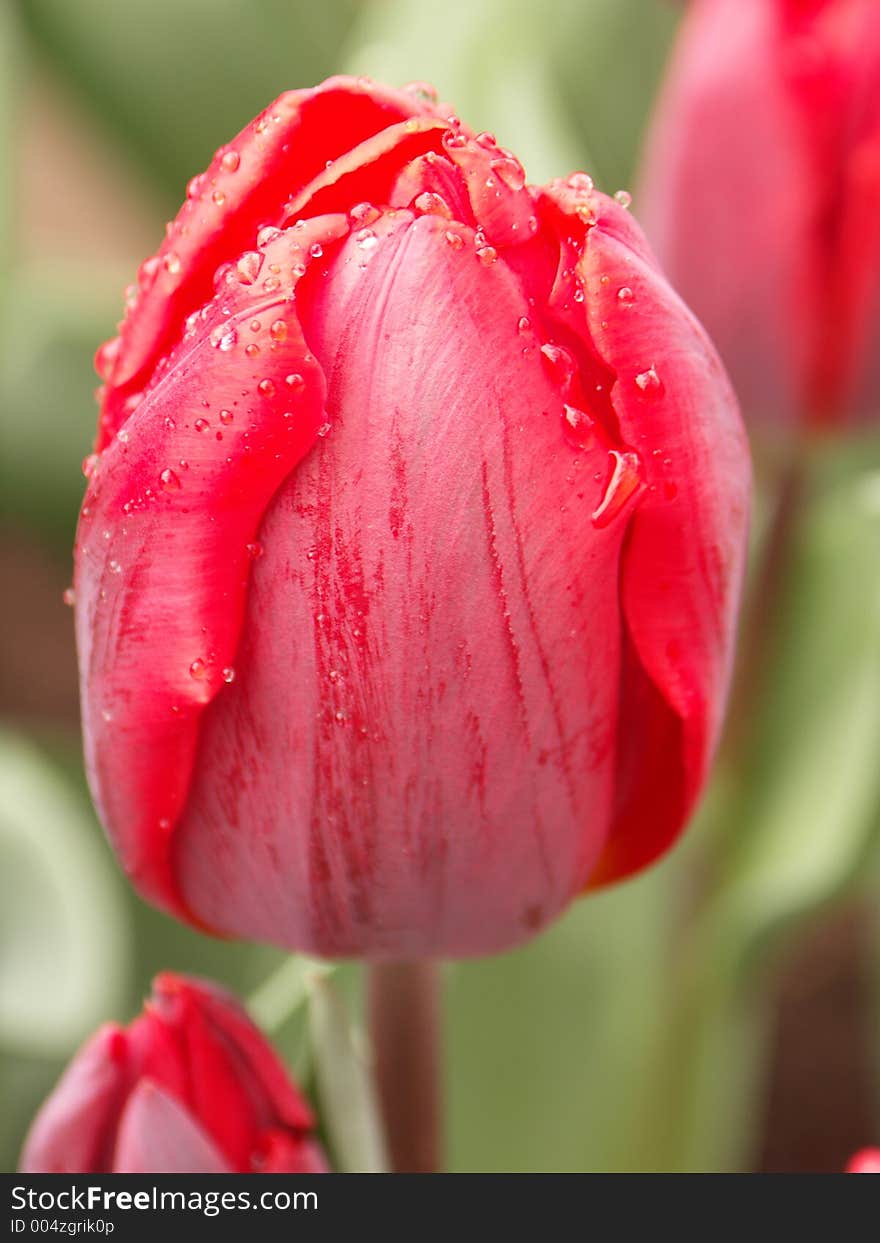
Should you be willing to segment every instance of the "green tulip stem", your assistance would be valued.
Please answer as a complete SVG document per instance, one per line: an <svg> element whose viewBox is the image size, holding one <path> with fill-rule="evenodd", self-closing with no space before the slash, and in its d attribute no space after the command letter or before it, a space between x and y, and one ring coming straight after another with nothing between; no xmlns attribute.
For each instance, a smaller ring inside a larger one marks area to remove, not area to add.
<svg viewBox="0 0 880 1243"><path fill-rule="evenodd" d="M772 513L763 545L751 574L751 587L746 590L737 659L727 716L724 751L736 765L751 734L752 716L773 655L776 617L793 547L797 538L809 488L810 466L810 446L802 441L792 446L778 482Z"/></svg>
<svg viewBox="0 0 880 1243"><path fill-rule="evenodd" d="M440 1169L442 1143L441 1108L441 1005L440 964L426 961L371 964L367 972L367 1003L378 1093L392 1167L397 1173L431 1173Z"/></svg>

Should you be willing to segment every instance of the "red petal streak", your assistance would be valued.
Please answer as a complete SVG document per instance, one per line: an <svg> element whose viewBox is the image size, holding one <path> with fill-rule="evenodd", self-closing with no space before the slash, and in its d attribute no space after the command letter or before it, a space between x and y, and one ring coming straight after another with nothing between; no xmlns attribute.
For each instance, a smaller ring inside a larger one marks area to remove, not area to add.
<svg viewBox="0 0 880 1243"><path fill-rule="evenodd" d="M121 326L121 341L99 351L97 365L106 384L97 447L105 446L130 412L126 402L142 389L161 355L169 350L179 336L186 316L211 296L213 274L219 265L253 246L260 225L280 223L286 200L316 176L330 159L336 159L391 124L422 115L434 115L434 107L423 99L361 80L337 76L314 89L284 93L216 155L207 172L190 183L190 193L158 251L139 271L139 294Z"/></svg>
<svg viewBox="0 0 880 1243"><path fill-rule="evenodd" d="M121 858L141 889L166 908L184 914L168 864L170 835L186 797L202 711L231 679L244 611L251 556L260 521L276 489L313 444L324 419L325 379L302 334L294 300L297 281L308 264L348 229L343 217L324 217L279 235L262 249L260 280L250 283L228 282L206 310L198 331L181 342L168 367L105 452L90 479L78 531L75 582L86 757L93 794Z"/></svg>

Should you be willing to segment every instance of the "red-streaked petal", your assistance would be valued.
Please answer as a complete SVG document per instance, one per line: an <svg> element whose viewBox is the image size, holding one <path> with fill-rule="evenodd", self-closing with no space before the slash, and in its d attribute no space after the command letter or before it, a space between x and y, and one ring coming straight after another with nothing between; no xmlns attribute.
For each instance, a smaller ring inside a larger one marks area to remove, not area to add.
<svg viewBox="0 0 880 1243"><path fill-rule="evenodd" d="M352 236L332 263L328 281L309 283L302 322L329 379L329 433L280 490L260 530L265 556L255 565L236 683L206 711L190 797L174 844L178 876L188 904L203 920L226 931L326 953L478 953L523 940L558 911L586 879L604 843L610 809L617 670L620 624L615 584L625 518L596 529L589 517L601 505L609 467L607 449L591 438L577 451L567 435L563 397L543 363L525 292L501 259L487 264L477 255L473 233L442 218L399 213L373 224L377 245L365 252Z"/></svg>
<svg viewBox="0 0 880 1243"><path fill-rule="evenodd" d="M663 706L632 669L623 686L635 699L621 704L621 718L629 732L641 721L644 734L643 768L632 773L631 792L619 788L617 824L593 882L610 880L645 866L672 843L701 786L718 735L730 669L748 523L750 476L748 451L735 400L718 357L701 327L667 284L641 245L628 244L635 227L621 207L603 196L596 196L597 224L587 232L585 253L578 269L586 289L587 330L601 358L617 376L613 399L622 435L640 456L646 489L632 519L623 558L621 586L628 638L643 670L673 715L662 725ZM662 745L666 733L674 755L677 729L681 730L681 781L670 768L670 747ZM634 738L629 734L620 749L635 754Z"/></svg>
<svg viewBox="0 0 880 1243"><path fill-rule="evenodd" d="M107 1172L118 1116L123 1104L129 1077L127 1066L126 1034L117 1025L109 1024L100 1029L77 1054L34 1120L24 1144L19 1168L22 1173L78 1173Z"/></svg>
<svg viewBox="0 0 880 1243"><path fill-rule="evenodd" d="M201 713L232 677L256 533L272 494L314 442L324 419L324 376L301 332L295 299L297 283L306 266L347 231L343 217L322 217L270 239L259 254L263 267L254 283L225 283L191 339L183 338L169 365L128 420L119 437L105 449L90 481L80 519L76 556L76 612L87 764L93 795L124 864L142 891L167 909L183 912L168 865L168 842L187 793Z"/></svg>
<svg viewBox="0 0 880 1243"><path fill-rule="evenodd" d="M202 1173L215 1174L236 1172L195 1119L172 1097L150 1080L142 1080L132 1092L120 1120L112 1172L133 1174L160 1173Z"/></svg>
<svg viewBox="0 0 880 1243"><path fill-rule="evenodd" d="M213 274L219 265L252 247L260 225L280 223L285 201L320 172L327 161L344 155L354 146L391 124L424 114L433 115L434 107L421 96L395 91L361 79L335 77L313 89L284 93L217 154L208 170L191 184L191 191L155 257L141 267L138 297L122 324L120 341L99 351L99 367L107 384L97 447L105 446L127 416L126 400L142 389L158 359L179 337L185 317L210 297Z"/></svg>

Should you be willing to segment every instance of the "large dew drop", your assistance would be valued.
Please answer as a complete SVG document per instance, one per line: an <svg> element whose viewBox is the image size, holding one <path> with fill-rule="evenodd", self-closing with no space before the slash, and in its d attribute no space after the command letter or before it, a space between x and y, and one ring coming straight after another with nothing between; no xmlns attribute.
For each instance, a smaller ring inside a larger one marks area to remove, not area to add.
<svg viewBox="0 0 880 1243"><path fill-rule="evenodd" d="M629 500L643 485L640 460L636 452L611 450L609 454L612 461L612 473L601 502L591 515L592 524L598 528L607 527L625 508Z"/></svg>

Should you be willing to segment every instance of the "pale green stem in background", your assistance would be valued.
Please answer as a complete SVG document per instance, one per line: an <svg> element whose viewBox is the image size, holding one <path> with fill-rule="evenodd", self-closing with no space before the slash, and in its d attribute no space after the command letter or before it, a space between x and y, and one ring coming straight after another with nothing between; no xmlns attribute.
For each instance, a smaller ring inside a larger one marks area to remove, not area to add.
<svg viewBox="0 0 880 1243"><path fill-rule="evenodd" d="M308 1000L311 982L331 975L338 969L339 963L321 960L301 955L295 955L286 960L253 991L247 1001L247 1008L256 1023L268 1034L276 1033L299 1007Z"/></svg>

